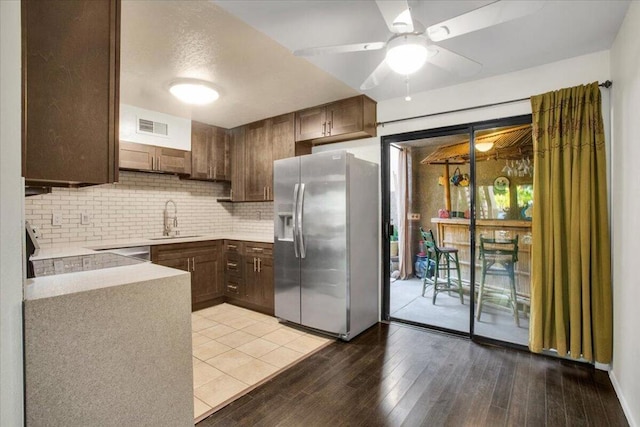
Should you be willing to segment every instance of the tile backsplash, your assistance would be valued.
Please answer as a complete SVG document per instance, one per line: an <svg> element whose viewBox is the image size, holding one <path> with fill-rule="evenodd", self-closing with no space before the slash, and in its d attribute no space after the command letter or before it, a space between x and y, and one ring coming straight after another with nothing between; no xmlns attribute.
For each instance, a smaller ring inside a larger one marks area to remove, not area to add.
<svg viewBox="0 0 640 427"><path fill-rule="evenodd" d="M52 193L25 198L25 217L40 233L39 241L42 247L66 246L72 244L93 241L161 236L163 231L163 213L166 201L170 199L176 201L180 234L211 234L229 232L265 234L273 234L273 202L245 203L219 203L216 198L228 196L230 189L229 184L182 180L178 176L120 171L120 183L78 188L53 188ZM53 214L61 216L61 225L52 225ZM87 224L81 224L82 214L88 215Z"/></svg>

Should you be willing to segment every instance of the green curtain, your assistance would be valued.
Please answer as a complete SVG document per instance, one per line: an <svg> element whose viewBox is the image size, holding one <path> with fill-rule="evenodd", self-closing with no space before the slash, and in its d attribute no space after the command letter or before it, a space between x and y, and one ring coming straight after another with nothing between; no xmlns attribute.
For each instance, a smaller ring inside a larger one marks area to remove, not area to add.
<svg viewBox="0 0 640 427"><path fill-rule="evenodd" d="M529 346L534 353L553 348L562 356L609 364L612 356L612 299L610 245L607 201L605 141L601 107L601 98L598 82L592 84L568 88L532 97L534 158L534 187L535 201L533 209L532 230L533 239L532 248L531 315L530 321Z"/></svg>

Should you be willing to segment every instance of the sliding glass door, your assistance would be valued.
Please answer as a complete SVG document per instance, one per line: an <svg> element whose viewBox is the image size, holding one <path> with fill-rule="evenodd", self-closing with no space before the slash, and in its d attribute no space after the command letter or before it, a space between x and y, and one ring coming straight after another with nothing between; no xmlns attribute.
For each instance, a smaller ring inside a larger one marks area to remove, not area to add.
<svg viewBox="0 0 640 427"><path fill-rule="evenodd" d="M474 230L476 246L475 268L476 274L476 293L474 335L527 346L530 305L531 261L532 236L531 231L532 206L534 201L533 186L533 148L531 123L475 129L475 178L474 183L475 205L475 225Z"/></svg>
<svg viewBox="0 0 640 427"><path fill-rule="evenodd" d="M389 317L401 321L464 334L470 334L470 289L469 284L470 242L466 231L466 240L456 247L447 247L449 242L443 240L442 226L446 221L468 223L471 209L469 163L462 160L469 155L469 127L463 128L442 133L435 132L418 139L389 145L388 169L389 173L389 224L393 225L390 235L389 248Z"/></svg>
<svg viewBox="0 0 640 427"><path fill-rule="evenodd" d="M384 318L476 337L522 345L527 345L528 333L531 234L530 229L533 200L533 172L530 115L513 118L383 137L383 220L386 227L384 309Z"/></svg>

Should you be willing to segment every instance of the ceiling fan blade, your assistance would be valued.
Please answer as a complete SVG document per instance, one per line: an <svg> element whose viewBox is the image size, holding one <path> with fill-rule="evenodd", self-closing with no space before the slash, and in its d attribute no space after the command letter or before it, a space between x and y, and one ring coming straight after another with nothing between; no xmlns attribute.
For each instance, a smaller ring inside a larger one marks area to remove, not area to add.
<svg viewBox="0 0 640 427"><path fill-rule="evenodd" d="M438 46L432 46L437 50L437 54L431 57L429 57L428 62L447 71L453 72L463 77L469 77L479 72L483 65L463 56Z"/></svg>
<svg viewBox="0 0 640 427"><path fill-rule="evenodd" d="M426 32L429 38L435 42L448 39L492 26L531 14L541 9L544 5L546 1L526 1L497 1L456 17L428 27Z"/></svg>
<svg viewBox="0 0 640 427"><path fill-rule="evenodd" d="M376 3L390 31L394 33L409 33L414 31L414 25L409 6L406 0L377 0Z"/></svg>
<svg viewBox="0 0 640 427"><path fill-rule="evenodd" d="M383 60L361 85L359 90L366 90L371 89L379 85L387 76L391 71L390 67L388 65L386 60Z"/></svg>
<svg viewBox="0 0 640 427"><path fill-rule="evenodd" d="M312 56L326 54L335 54L352 52L363 51L370 51L382 49L386 46L386 42L373 42L371 43L361 43L342 45L319 47L308 48L296 50L292 53L296 56Z"/></svg>

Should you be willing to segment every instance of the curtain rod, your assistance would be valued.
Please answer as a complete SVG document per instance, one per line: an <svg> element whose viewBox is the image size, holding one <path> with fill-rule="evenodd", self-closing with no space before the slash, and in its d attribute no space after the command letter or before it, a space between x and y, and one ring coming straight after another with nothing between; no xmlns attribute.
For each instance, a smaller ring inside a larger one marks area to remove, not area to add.
<svg viewBox="0 0 640 427"><path fill-rule="evenodd" d="M436 113L433 113L405 118L391 120L383 122L377 122L376 125L384 127L387 124L395 123L417 119L424 118L432 117L441 115L467 111L472 110L491 107L530 100L530 97L498 102L489 104L485 104L477 106L445 111ZM600 87L609 88L612 86L612 81L608 80L598 84Z"/></svg>

